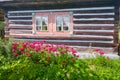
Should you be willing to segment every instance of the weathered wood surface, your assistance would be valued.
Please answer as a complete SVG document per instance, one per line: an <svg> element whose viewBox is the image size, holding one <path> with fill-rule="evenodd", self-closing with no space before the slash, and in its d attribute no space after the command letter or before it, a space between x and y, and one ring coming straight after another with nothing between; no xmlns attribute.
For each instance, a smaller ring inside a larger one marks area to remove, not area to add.
<svg viewBox="0 0 120 80"><path fill-rule="evenodd" d="M106 7L87 7L83 8L83 7L78 9L78 8L73 9L75 10L68 10L68 12L72 12L74 14L70 14L73 15L73 34L71 35L57 35L53 34L47 35L40 35L34 34L32 33L34 29L33 29L32 25L34 24L30 21L32 21L32 13L38 12L36 11L20 11L20 14L19 11L9 11L8 14L9 21L9 25L7 28L10 30L5 32L11 34L7 34L6 37L7 38L11 37L18 40L46 40L51 43L58 44L62 44L74 46L85 46L102 47L111 47L113 48L118 46L118 41L116 40L118 37L118 31L117 33L118 27L118 21L117 23L118 17L117 13L118 14L117 8L116 8L113 6L108 6ZM44 12L44 9L43 11L39 10L37 11L40 12ZM55 10L51 10L53 12L55 12ZM61 12L62 12L62 10L58 11ZM49 13L50 11L50 10L48 11ZM63 11L64 13L64 8ZM45 12L47 12L46 10Z"/></svg>
<svg viewBox="0 0 120 80"><path fill-rule="evenodd" d="M87 41L92 40L104 41L108 41L115 40L111 37L108 37L104 36L106 37L100 36L90 36L92 35L86 36L73 36L59 35L54 36L52 35L21 35L13 34L15 35L8 35L10 36L7 35L6 37L11 37L18 38L22 38L26 39L24 38L28 39L26 38L33 39L42 39L49 40L47 39L54 40L61 40L59 39L64 40L89 40Z"/></svg>
<svg viewBox="0 0 120 80"><path fill-rule="evenodd" d="M119 27L107 26L102 26L104 27L99 26L95 27L97 26L74 26L74 30L80 30L78 29L83 30L117 30L118 28Z"/></svg>

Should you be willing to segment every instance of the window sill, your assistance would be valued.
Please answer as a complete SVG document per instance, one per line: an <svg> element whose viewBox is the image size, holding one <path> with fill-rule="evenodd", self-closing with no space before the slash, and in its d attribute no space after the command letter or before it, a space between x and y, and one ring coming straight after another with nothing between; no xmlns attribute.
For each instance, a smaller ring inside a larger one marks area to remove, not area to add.
<svg viewBox="0 0 120 80"><path fill-rule="evenodd" d="M50 32L48 30L46 31L42 30L44 31L35 31L38 32Z"/></svg>

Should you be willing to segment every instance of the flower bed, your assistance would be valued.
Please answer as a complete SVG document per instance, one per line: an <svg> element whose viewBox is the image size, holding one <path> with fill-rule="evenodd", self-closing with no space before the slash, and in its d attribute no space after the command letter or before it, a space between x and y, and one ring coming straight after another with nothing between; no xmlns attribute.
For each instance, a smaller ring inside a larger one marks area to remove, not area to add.
<svg viewBox="0 0 120 80"><path fill-rule="evenodd" d="M97 58L93 59L78 59L81 57L76 54L77 51L73 48L68 46L62 45L58 45L50 44L44 41L40 41L42 42L15 42L4 44L6 45L8 44L10 50L6 53L8 55L0 55L0 80L78 80L107 80L105 79L110 80L108 79L115 80L119 80L120 78L120 69L119 71L120 63L119 65L120 60L113 60L107 59L102 56L98 56ZM105 53L98 49L95 49L93 53L96 54L102 55ZM3 43L0 45L4 45ZM6 49L8 48L3 48Z"/></svg>

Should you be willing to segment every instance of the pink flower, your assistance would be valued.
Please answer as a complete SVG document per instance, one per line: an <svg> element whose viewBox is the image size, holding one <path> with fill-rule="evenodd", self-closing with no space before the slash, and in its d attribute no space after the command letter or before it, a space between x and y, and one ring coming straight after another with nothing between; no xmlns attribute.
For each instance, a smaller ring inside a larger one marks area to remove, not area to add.
<svg viewBox="0 0 120 80"><path fill-rule="evenodd" d="M32 49L36 48L35 47L33 43L31 43L29 44Z"/></svg>
<svg viewBox="0 0 120 80"><path fill-rule="evenodd" d="M100 51L100 49L95 49L95 53L96 52Z"/></svg>
<svg viewBox="0 0 120 80"><path fill-rule="evenodd" d="M22 52L24 51L24 48L19 48L19 51Z"/></svg>
<svg viewBox="0 0 120 80"><path fill-rule="evenodd" d="M12 45L12 49L15 49L16 51L17 47L16 45Z"/></svg>
<svg viewBox="0 0 120 80"><path fill-rule="evenodd" d="M16 49L12 49L12 52L16 52Z"/></svg>
<svg viewBox="0 0 120 80"><path fill-rule="evenodd" d="M76 53L77 51L76 50L72 48L72 54Z"/></svg>
<svg viewBox="0 0 120 80"><path fill-rule="evenodd" d="M105 53L102 51L100 51L99 54L102 55Z"/></svg>
<svg viewBox="0 0 120 80"><path fill-rule="evenodd" d="M37 53L40 49L40 46L36 46L35 49Z"/></svg>
<svg viewBox="0 0 120 80"><path fill-rule="evenodd" d="M69 46L65 46L66 50L67 49L71 48Z"/></svg>
<svg viewBox="0 0 120 80"><path fill-rule="evenodd" d="M24 43L23 42L22 47L26 48L27 44L28 43Z"/></svg>
<svg viewBox="0 0 120 80"><path fill-rule="evenodd" d="M57 50L54 46L53 51L54 52L58 51Z"/></svg>
<svg viewBox="0 0 120 80"><path fill-rule="evenodd" d="M19 55L16 53L14 53L13 56L16 57Z"/></svg>

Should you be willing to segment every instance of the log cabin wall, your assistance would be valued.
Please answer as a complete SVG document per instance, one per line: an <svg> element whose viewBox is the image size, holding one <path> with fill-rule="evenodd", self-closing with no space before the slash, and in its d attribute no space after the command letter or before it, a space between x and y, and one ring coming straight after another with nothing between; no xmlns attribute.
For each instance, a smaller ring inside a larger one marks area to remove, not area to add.
<svg viewBox="0 0 120 80"><path fill-rule="evenodd" d="M6 11L5 20L6 25L5 26L5 38L12 38L15 40L22 40L35 41L45 40L51 43L60 44L70 45L76 47L83 48L87 48L90 46L92 46L94 48L109 48L111 49L118 48L118 14L119 14L118 10L118 6L115 4L120 5L116 2L119 1L120 0L98 0L100 1L95 0L94 2L90 0L87 0L90 2L78 2L72 3L74 2L56 3L37 3L26 3L28 4L23 3L19 3L15 4L11 2L11 3L3 5L3 9ZM35 34L34 27L33 27L35 23L34 20L34 14L39 13L45 13L43 12L47 13L46 12L51 14L55 12L69 12L72 17L73 15L73 32L69 35L63 35L45 34Z"/></svg>
<svg viewBox="0 0 120 80"><path fill-rule="evenodd" d="M41 10L30 10L10 11L10 9L7 13L7 17L6 21L8 21L7 30L8 28L7 34L4 36L7 38L12 38L15 40L21 40L36 41L45 40L51 43L58 44L63 44L78 47L87 47L91 46L95 48L97 47L110 48L115 49L113 48L118 47L118 33L117 18L118 16L117 9L114 5L110 6L104 6L100 5L102 6L83 7L69 8L63 9L59 9ZM33 24L34 24L33 20L35 12L36 13L41 13L44 12L52 13L57 12L69 12L73 17L73 33L69 35L56 35L52 34L42 35L34 34Z"/></svg>

